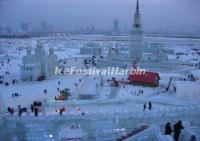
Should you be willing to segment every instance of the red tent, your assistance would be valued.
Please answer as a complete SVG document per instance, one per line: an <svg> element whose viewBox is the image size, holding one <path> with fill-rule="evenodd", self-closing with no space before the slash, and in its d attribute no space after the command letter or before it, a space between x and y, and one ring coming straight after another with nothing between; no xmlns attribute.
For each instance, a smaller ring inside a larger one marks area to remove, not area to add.
<svg viewBox="0 0 200 141"><path fill-rule="evenodd" d="M159 82L160 78L158 73L154 72L145 72L139 73L135 72L131 74L130 73L128 78L129 82L129 83L133 84L146 85L152 86L155 87L159 86Z"/></svg>

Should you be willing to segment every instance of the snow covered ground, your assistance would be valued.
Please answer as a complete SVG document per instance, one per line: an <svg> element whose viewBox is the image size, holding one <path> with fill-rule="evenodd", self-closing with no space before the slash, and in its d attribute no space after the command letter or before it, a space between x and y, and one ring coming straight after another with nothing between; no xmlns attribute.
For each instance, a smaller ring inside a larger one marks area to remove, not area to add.
<svg viewBox="0 0 200 141"><path fill-rule="evenodd" d="M79 80L82 76L71 75L65 76L56 76L48 80L40 82L24 82L20 80L20 72L19 65L21 64L21 60L26 51L25 49L28 47L35 48L36 40L38 39L15 39L11 40L1 39L1 46L2 50L6 50L5 54L1 54L2 58L6 56L11 59L9 63L4 63L4 66L1 65L0 74L5 76L4 82L9 82L9 86L0 85L0 91L6 106L15 106L19 104L25 105L29 105L33 100L41 98L46 98L52 100L58 93L57 88L63 89L68 87L74 93L76 93L74 83L80 83ZM101 88L99 96L100 99L115 98L123 99L142 100L146 101L151 100L152 102L171 103L177 104L180 103L194 103L199 100L194 97L191 101L185 101L178 96L172 92L172 94L164 93L165 88L168 84L171 77L177 76L181 77L181 70L180 73L160 73L161 80L160 81L160 87L156 88L151 88L138 86L134 86L122 84L121 83L119 88L110 87L106 80L112 76L107 77L107 76L104 77L105 85ZM66 59L66 67L82 67L83 62L81 60L77 62L73 59L67 59L70 58L88 57L79 55L79 47L85 44L80 41L75 42L69 41L57 41L53 42L52 40L45 39L47 40L43 40L46 51L49 47L53 47L55 49L55 53L58 55L59 59ZM193 63L197 63L199 60L199 56L192 48L182 45L184 46L179 45L175 50L174 58L178 53L180 54L178 59L182 61L187 61ZM12 98L12 93L16 93L15 92L19 93L21 96L17 98ZM19 84L11 84L13 79L19 80ZM200 73L198 69L192 71L196 74ZM93 84L93 79L87 82ZM10 72L10 74L6 75L5 74L6 71ZM58 85L57 81L61 81L61 85ZM47 88L47 95L43 92ZM103 46L110 43L101 43ZM87 89L88 92L88 86L80 89ZM143 94L138 92L143 89ZM200 84L199 83L195 83L195 87ZM172 100L165 101L166 98ZM188 87L182 87L183 90ZM90 78L95 77L93 76L89 76ZM116 95L112 96L113 92ZM121 77L126 77L125 75Z"/></svg>
<svg viewBox="0 0 200 141"><path fill-rule="evenodd" d="M50 106L46 108L46 115L51 114L59 114L55 111L64 106L67 109L65 113L76 112L78 107L85 112L96 112L100 113L115 112L136 112L143 113L143 104L148 104L150 100L153 105L153 112L158 112L160 111L167 112L171 111L176 112L177 108L199 110L200 100L200 72L198 64L200 60L200 57L198 53L200 49L200 43L194 46L198 49L194 51L194 47L187 46L186 44L176 44L175 54L169 56L176 59L195 66L186 66L187 70L182 70L171 72L159 72L160 78L160 86L155 88L143 86L131 85L120 83L118 87L113 86L106 80L111 78L113 76L103 76L101 80L100 76L82 76L74 74L72 75L58 75L46 80L38 82L20 81L20 65L23 57L26 53L26 48L30 47L33 51L34 50L37 38L31 39L0 39L0 49L2 48L0 55L0 76L4 76L3 82L9 82L9 86L5 86L5 84L0 84L0 94L2 101L5 105L4 109L0 109L5 111L5 107L14 107L16 109L19 104L24 107L30 107L30 104L35 100L47 100ZM84 67L82 57L88 57L79 54L79 48L82 47L85 41L76 41L66 40L56 41L48 39L42 39L45 48L47 51L49 47L53 47L59 58L66 61L65 67ZM58 106L52 106L54 103L54 97L59 95L58 87L61 90L67 88L71 90L72 95L71 104L61 104ZM78 93L92 93L97 95L95 100L91 102L83 102L80 100L76 100ZM98 41L102 47L106 50L108 46L113 46L114 42L104 41ZM185 74L194 74L196 82L180 80L188 77ZM166 88L168 85L171 77L175 78L177 79L173 79L168 92L166 92ZM12 93L18 93L20 97L12 97ZM12 85L12 80L18 80L18 83ZM173 89L174 85L178 87L176 93ZM103 86L99 86L102 80L103 82ZM119 76L125 78L128 76ZM43 92L47 89L47 93ZM60 81L60 84L57 82ZM74 103L76 103L74 107Z"/></svg>

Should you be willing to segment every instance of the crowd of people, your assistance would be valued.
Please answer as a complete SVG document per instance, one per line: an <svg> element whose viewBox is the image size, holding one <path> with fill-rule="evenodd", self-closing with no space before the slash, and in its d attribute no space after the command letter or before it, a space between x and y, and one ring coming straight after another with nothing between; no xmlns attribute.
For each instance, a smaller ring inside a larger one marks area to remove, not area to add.
<svg viewBox="0 0 200 141"><path fill-rule="evenodd" d="M39 116L38 115L39 110L41 109L42 103L41 101L35 101L31 104L30 109L33 114L34 112L35 117ZM18 105L18 116L21 117L22 113L27 113L28 112L28 108L25 107L21 107L21 105ZM10 113L12 116L14 114L15 110L14 108L9 106L7 109L8 113Z"/></svg>
<svg viewBox="0 0 200 141"><path fill-rule="evenodd" d="M34 101L31 105L31 112L34 113L35 117L39 116L38 115L39 108L42 106L42 102L40 101L36 102L38 101Z"/></svg>
<svg viewBox="0 0 200 141"><path fill-rule="evenodd" d="M22 96L20 94L15 92L16 93L12 93L12 98L16 98Z"/></svg>

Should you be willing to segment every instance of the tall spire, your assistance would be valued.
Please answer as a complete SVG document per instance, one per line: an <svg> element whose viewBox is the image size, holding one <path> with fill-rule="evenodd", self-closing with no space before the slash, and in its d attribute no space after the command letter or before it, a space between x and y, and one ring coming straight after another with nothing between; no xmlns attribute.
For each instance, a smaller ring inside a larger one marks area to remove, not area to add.
<svg viewBox="0 0 200 141"><path fill-rule="evenodd" d="M135 12L134 17L134 21L133 26L131 31L130 42L130 49L129 47L130 53L130 63L133 64L138 64L140 61L142 57L142 51L143 53L142 44L143 33L142 29L141 18L139 6L139 0L137 0Z"/></svg>
<svg viewBox="0 0 200 141"><path fill-rule="evenodd" d="M142 26L141 21L141 17L139 9L139 0L137 0L136 9L136 11L134 17L134 23L133 27L138 29L139 28L143 27Z"/></svg>
<svg viewBox="0 0 200 141"><path fill-rule="evenodd" d="M139 1L137 0L136 9L136 13L139 13Z"/></svg>

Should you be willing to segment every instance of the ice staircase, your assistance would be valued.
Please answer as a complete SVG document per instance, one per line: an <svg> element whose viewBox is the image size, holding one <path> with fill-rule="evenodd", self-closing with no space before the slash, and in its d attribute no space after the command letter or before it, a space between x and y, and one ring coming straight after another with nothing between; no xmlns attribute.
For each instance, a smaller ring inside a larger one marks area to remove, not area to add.
<svg viewBox="0 0 200 141"><path fill-rule="evenodd" d="M164 135L158 126L151 126L151 127L131 137L124 140L120 140L123 141L173 141L172 137L166 136Z"/></svg>
<svg viewBox="0 0 200 141"><path fill-rule="evenodd" d="M199 141L200 139L200 127L194 126L187 126L189 125L185 126L185 127L181 134L180 139L182 141L189 141L190 140L192 135L194 135L195 136L197 141Z"/></svg>

